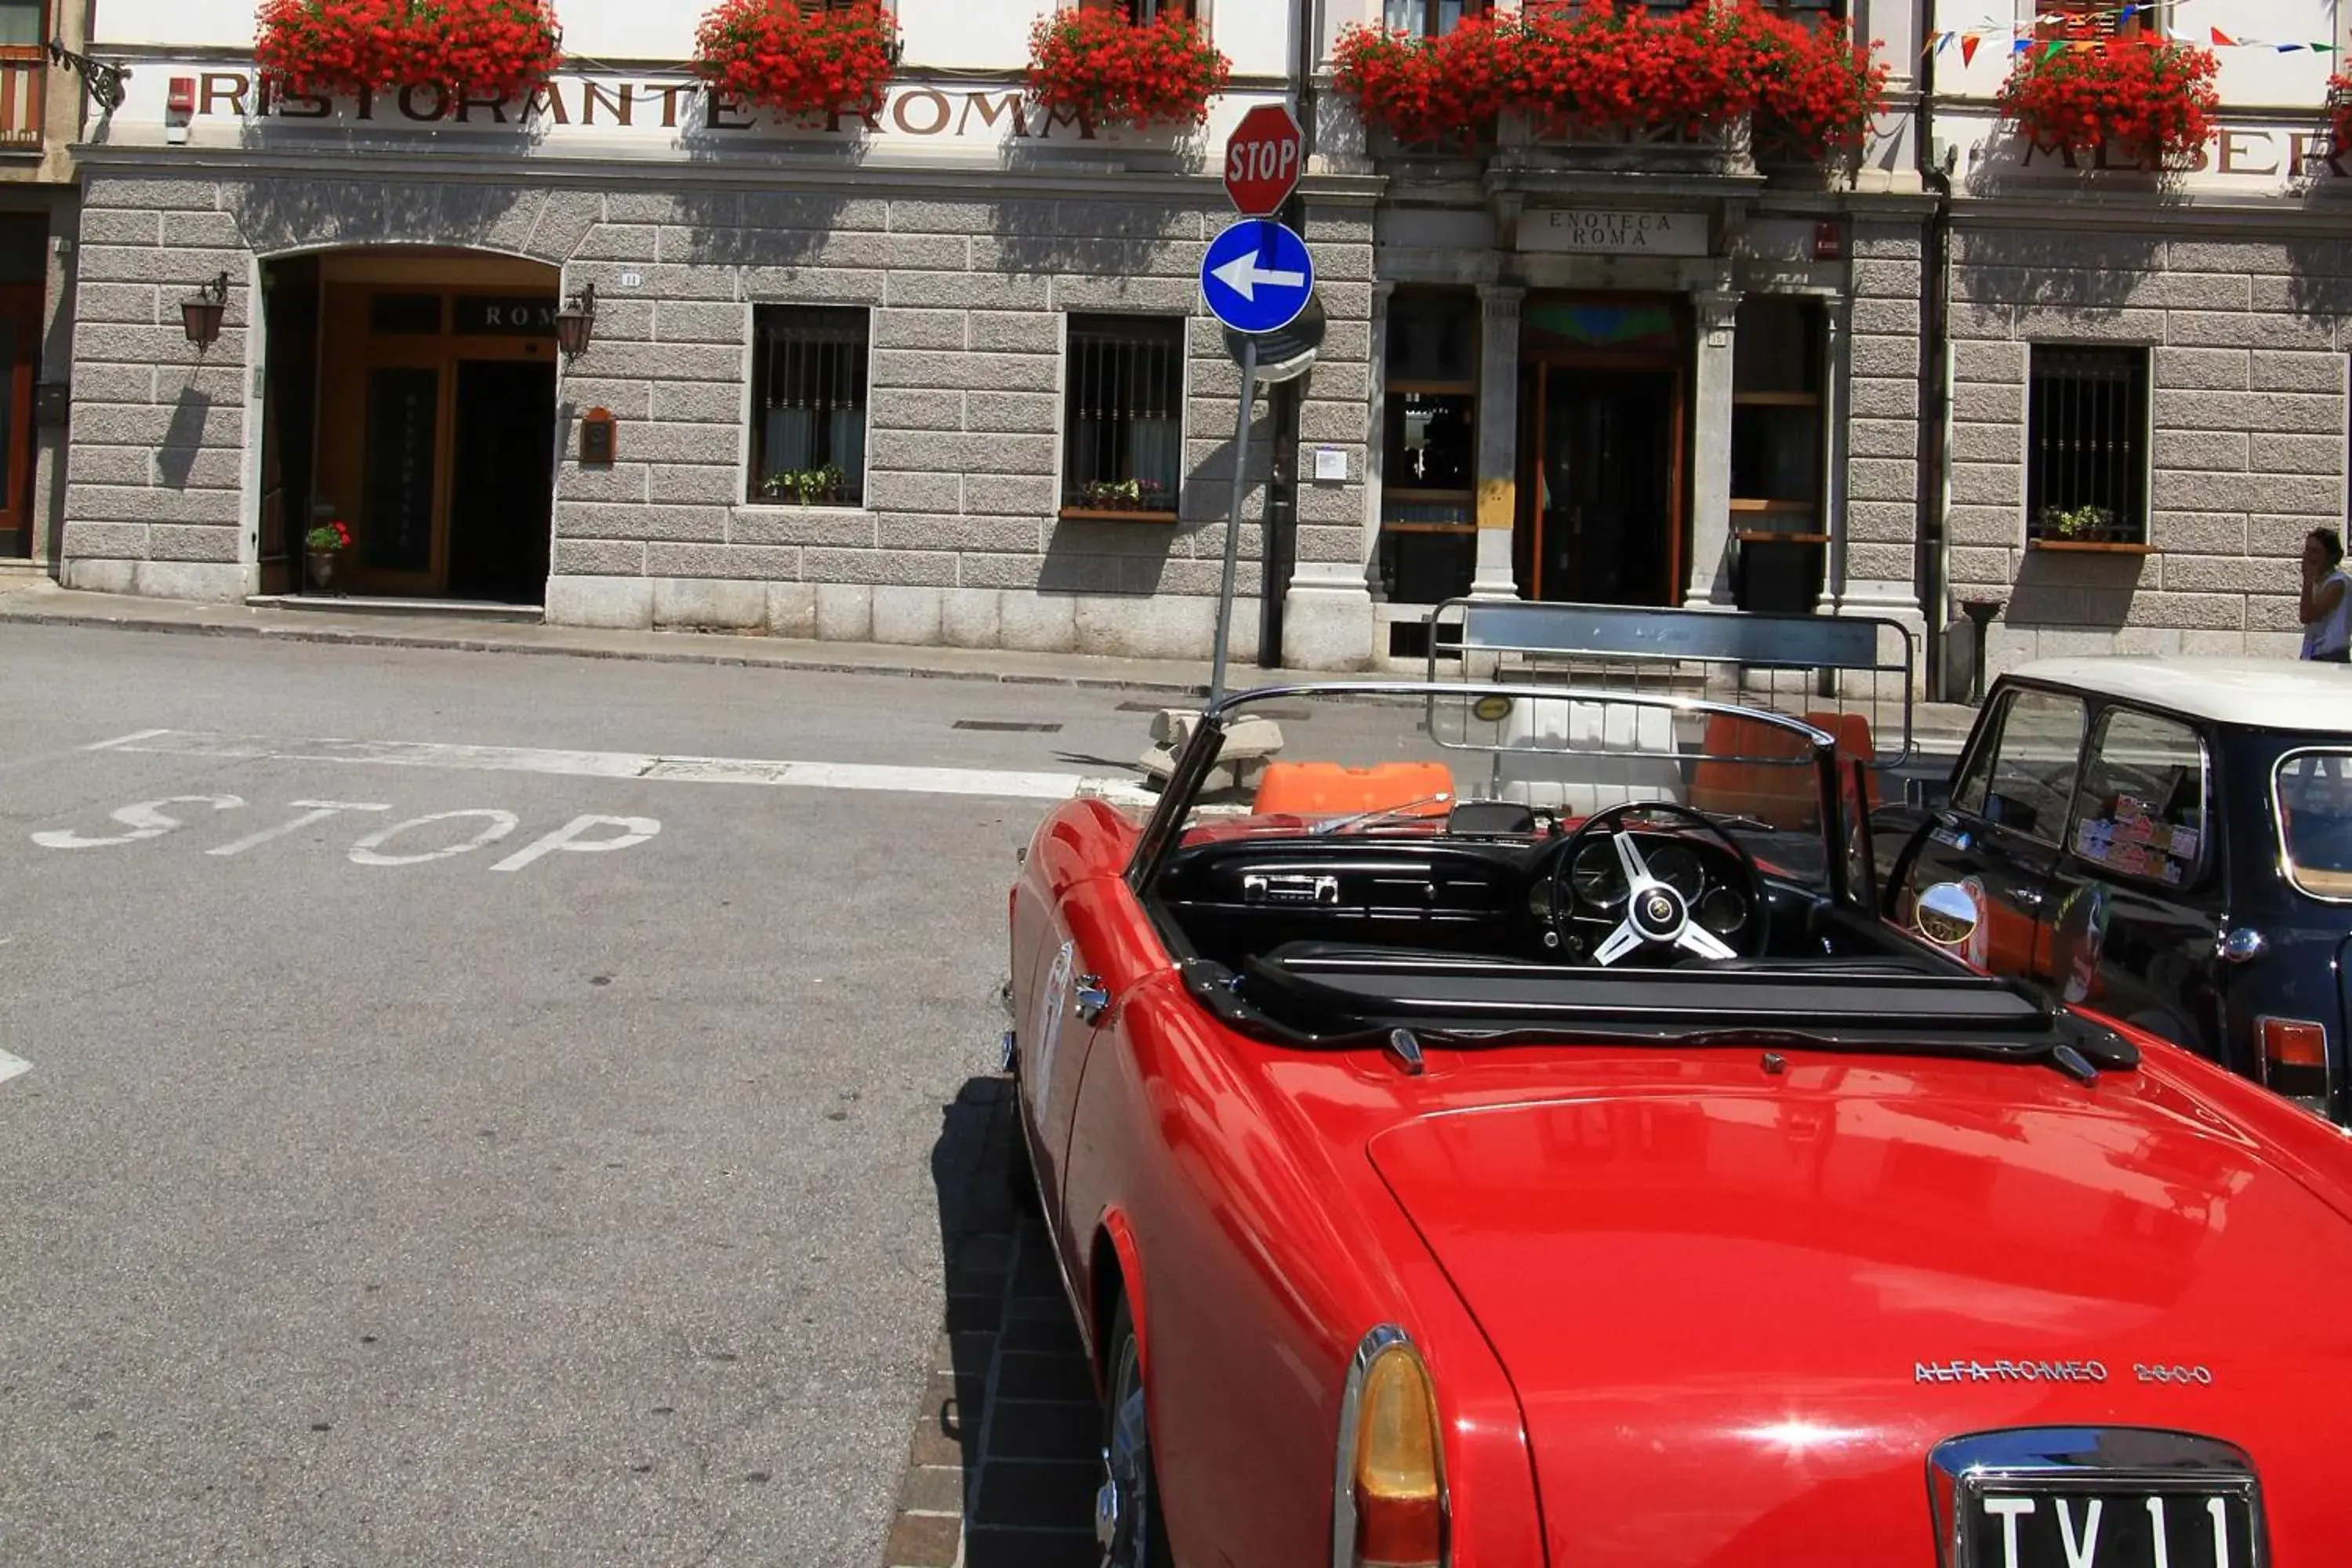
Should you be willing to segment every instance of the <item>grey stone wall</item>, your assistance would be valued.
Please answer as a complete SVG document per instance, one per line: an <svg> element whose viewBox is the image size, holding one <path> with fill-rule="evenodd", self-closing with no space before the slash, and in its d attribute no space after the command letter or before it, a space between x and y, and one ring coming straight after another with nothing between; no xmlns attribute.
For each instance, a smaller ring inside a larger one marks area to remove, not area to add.
<svg viewBox="0 0 2352 1568"><path fill-rule="evenodd" d="M1916 604L1922 245L1919 223L1916 220L1854 224L1849 330L1844 572L1847 594L1859 608L1906 611Z"/></svg>
<svg viewBox="0 0 2352 1568"><path fill-rule="evenodd" d="M2006 606L1987 647L1995 670L2037 657L2113 652L2294 655L2301 638L2294 615L2301 540L2311 527L2344 525L2347 460L2346 319L2352 314L2352 256L2340 242L2188 237L2176 226L2165 234L1964 228L1954 234L1954 404L1948 569L1952 598L2002 598ZM2030 343L2146 344L2151 359L2149 554L2050 552L2025 548L2026 416Z"/></svg>
<svg viewBox="0 0 2352 1568"><path fill-rule="evenodd" d="M1238 373L1198 303L1197 268L1223 201L1203 181L1166 198L907 188L877 177L850 195L711 188L596 191L317 179L142 180L93 179L85 207L66 545L68 580L79 585L211 597L248 593L257 579L246 464L261 410L247 399L248 284L253 258L318 247L435 244L525 255L562 266L567 290L593 281L599 300L593 346L563 376L566 455L557 477L549 619L604 626L700 625L836 638L1192 657L1208 655L1231 481ZM1192 316L1181 524L1063 521L1059 515L1063 317L1075 310ZM862 305L873 310L866 499L857 509L746 503L751 312L761 302ZM1303 406L1302 443L1349 447L1350 483L1301 489L1300 563L1361 563L1370 295L1369 224L1339 208L1311 222L1330 328ZM223 269L232 279L227 330L201 359L178 328L179 299ZM599 405L620 419L617 463L583 468L567 422ZM1252 484L1238 583L1255 591L1263 483ZM1262 401L1249 458L1261 482L1273 455ZM1236 656L1254 654L1255 605L1236 611Z"/></svg>

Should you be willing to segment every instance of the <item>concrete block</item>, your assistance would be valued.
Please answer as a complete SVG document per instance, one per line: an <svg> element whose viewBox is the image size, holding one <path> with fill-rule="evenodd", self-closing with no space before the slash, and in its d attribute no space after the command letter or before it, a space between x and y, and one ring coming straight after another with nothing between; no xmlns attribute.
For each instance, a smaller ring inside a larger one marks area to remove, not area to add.
<svg viewBox="0 0 2352 1568"><path fill-rule="evenodd" d="M730 506L741 503L746 480L742 471L731 466L665 463L649 467L649 500L656 506L691 505L703 506Z"/></svg>
<svg viewBox="0 0 2352 1568"><path fill-rule="evenodd" d="M744 629L761 627L767 622L767 597L765 584L755 581L729 581L657 577L649 578L653 591L652 617L656 627L670 626ZM649 566L659 569L649 554Z"/></svg>
<svg viewBox="0 0 2352 1568"><path fill-rule="evenodd" d="M646 572L657 579L739 579L767 581L793 579L801 575L801 551L789 547L760 547L730 544L652 542L646 548Z"/></svg>
<svg viewBox="0 0 2352 1568"><path fill-rule="evenodd" d="M554 542L552 569L555 575L620 576L641 576L645 574L646 548L642 542L628 541L558 539Z"/></svg>
<svg viewBox="0 0 2352 1568"><path fill-rule="evenodd" d="M1059 314L1039 310L974 310L968 315L968 347L975 353L1049 355L1059 353L1062 342L1062 320Z"/></svg>
<svg viewBox="0 0 2352 1568"><path fill-rule="evenodd" d="M876 542L876 516L866 510L774 505L740 506L729 512L726 537L730 543L743 545L813 545L847 548L872 547Z"/></svg>
<svg viewBox="0 0 2352 1568"><path fill-rule="evenodd" d="M958 474L869 469L866 484L866 505L877 512L955 514L963 510L963 478Z"/></svg>
<svg viewBox="0 0 2352 1568"><path fill-rule="evenodd" d="M564 500L556 507L556 532L559 537L583 539L621 539L680 542L719 542L728 538L728 509L716 505L667 505L583 502Z"/></svg>
<svg viewBox="0 0 2352 1568"><path fill-rule="evenodd" d="M2344 471L2347 454L2345 442L2334 437L2319 435L2276 435L2256 434L2251 437L2251 465L2255 470L2273 473L2340 474Z"/></svg>
<svg viewBox="0 0 2352 1568"><path fill-rule="evenodd" d="M234 521L234 499L224 492L201 492L219 496L232 504L222 509L232 516L222 525L205 526L162 523L148 530L148 557L156 562L236 563L245 531Z"/></svg>
<svg viewBox="0 0 2352 1568"><path fill-rule="evenodd" d="M1347 671L1370 669L1384 651L1376 645L1380 635L1368 589L1360 585L1340 584L1334 587L1292 584L1285 601L1281 660L1287 667L1324 670Z"/></svg>
<svg viewBox="0 0 2352 1568"><path fill-rule="evenodd" d="M872 641L873 628L873 588L866 584L818 583L815 592L815 636L825 641Z"/></svg>
<svg viewBox="0 0 2352 1568"><path fill-rule="evenodd" d="M1076 599L1065 595L1045 595L1034 592L1006 591L1000 595L1001 646L1009 649L1045 652L1069 652L1076 648Z"/></svg>
<svg viewBox="0 0 2352 1568"><path fill-rule="evenodd" d="M558 575L550 578L544 609L548 624L615 629L645 629L654 625L654 588L650 580L641 576Z"/></svg>
<svg viewBox="0 0 2352 1568"><path fill-rule="evenodd" d="M2297 352L2279 350L2255 350L2249 354L2252 390L2312 393L2341 395L2346 383L2346 360L2339 354L2324 352Z"/></svg>
<svg viewBox="0 0 2352 1568"><path fill-rule="evenodd" d="M1034 591L1045 586L1047 557L1026 552L1019 553L964 552L958 557L957 581L960 586L994 590ZM1052 587L1062 592L1079 584L1061 580L1059 572Z"/></svg>
<svg viewBox="0 0 2352 1568"><path fill-rule="evenodd" d="M772 636L812 640L817 637L817 585L804 583L772 583L767 585L767 626Z"/></svg>
<svg viewBox="0 0 2352 1568"><path fill-rule="evenodd" d="M943 595L949 591L937 586L876 585L871 601L872 641L915 646L937 646L942 641Z"/></svg>
<svg viewBox="0 0 2352 1568"><path fill-rule="evenodd" d="M750 340L753 307L741 303L664 300L656 301L654 337L656 342L719 344L736 347Z"/></svg>
<svg viewBox="0 0 2352 1568"><path fill-rule="evenodd" d="M968 316L963 310L945 309L885 309L876 313L874 341L878 348L963 351L967 345Z"/></svg>
<svg viewBox="0 0 2352 1568"><path fill-rule="evenodd" d="M2246 471L2249 459L2249 438L2244 432L2158 429L2154 434L2153 460L2157 468L2237 472Z"/></svg>
<svg viewBox="0 0 2352 1568"><path fill-rule="evenodd" d="M2155 387L2165 391L2186 390L2244 391L2249 384L2250 352L2242 349L2214 349L2160 347L2154 351L2153 374Z"/></svg>
<svg viewBox="0 0 2352 1568"><path fill-rule="evenodd" d="M956 556L946 552L887 552L876 549L842 549L810 547L803 552L803 576L820 583L948 586L956 584Z"/></svg>
<svg viewBox="0 0 2352 1568"><path fill-rule="evenodd" d="M940 590L940 641L944 646L971 648L992 648L1000 646L1002 594L995 588L959 587Z"/></svg>
<svg viewBox="0 0 2352 1568"><path fill-rule="evenodd" d="M940 309L980 311L1043 310L1051 308L1051 281L1044 276L984 270L919 271L893 270L888 274L882 302L889 308Z"/></svg>
<svg viewBox="0 0 2352 1568"><path fill-rule="evenodd" d="M869 408L872 428L877 434L905 431L961 432L965 428L966 394L954 391L881 386L871 391ZM892 460L899 466L916 467L902 456L893 458L887 447L875 454L878 460Z"/></svg>

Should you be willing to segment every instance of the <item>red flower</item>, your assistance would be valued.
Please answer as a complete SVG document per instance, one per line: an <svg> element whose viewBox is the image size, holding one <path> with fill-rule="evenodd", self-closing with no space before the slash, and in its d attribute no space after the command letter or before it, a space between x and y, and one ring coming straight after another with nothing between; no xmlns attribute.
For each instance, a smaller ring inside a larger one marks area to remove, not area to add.
<svg viewBox="0 0 2352 1568"><path fill-rule="evenodd" d="M860 0L846 8L804 11L793 0L721 0L699 23L693 69L717 94L739 98L804 119L873 113L880 108L898 55L896 21L877 0Z"/></svg>
<svg viewBox="0 0 2352 1568"><path fill-rule="evenodd" d="M256 58L261 69L296 93L331 96L406 87L437 86L452 95L517 100L544 87L561 61L561 34L549 0L264 0L257 19Z"/></svg>
<svg viewBox="0 0 2352 1568"><path fill-rule="evenodd" d="M2192 158L2212 133L2219 106L2217 58L2210 49L2173 42L2110 37L2094 42L2060 39L2035 42L2019 56L1997 100L2002 112L2035 145L2055 151L2089 151L2106 143L2139 149L2158 166L2178 166Z"/></svg>
<svg viewBox="0 0 2352 1568"><path fill-rule="evenodd" d="M1209 101L1226 89L1231 65L1190 18L1165 14L1150 24L1136 25L1121 11L1088 6L1042 16L1033 26L1027 91L1045 114L1073 118L1088 126L1124 124L1141 130L1155 124L1204 122Z"/></svg>

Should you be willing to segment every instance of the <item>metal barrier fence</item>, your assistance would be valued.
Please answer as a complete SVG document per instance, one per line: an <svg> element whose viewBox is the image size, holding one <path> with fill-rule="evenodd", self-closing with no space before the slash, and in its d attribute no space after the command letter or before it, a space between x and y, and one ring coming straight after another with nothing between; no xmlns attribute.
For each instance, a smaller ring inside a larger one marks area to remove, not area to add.
<svg viewBox="0 0 2352 1568"><path fill-rule="evenodd" d="M1892 619L1853 616L1784 616L1692 610L1462 598L1434 605L1429 615L1428 679L1438 681L1445 666L1465 682L1530 682L1659 696L1684 696L1772 710L1805 720L1839 739L1841 754L1884 771L1915 756L1915 649L1908 629Z"/></svg>

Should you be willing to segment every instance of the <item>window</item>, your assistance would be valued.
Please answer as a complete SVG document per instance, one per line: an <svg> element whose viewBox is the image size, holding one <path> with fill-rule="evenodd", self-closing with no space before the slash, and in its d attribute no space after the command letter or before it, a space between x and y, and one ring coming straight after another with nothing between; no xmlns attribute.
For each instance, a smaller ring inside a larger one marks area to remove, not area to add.
<svg viewBox="0 0 2352 1568"><path fill-rule="evenodd" d="M2046 39L2094 39L2111 36L2128 38L2149 35L2162 37L2160 5L2117 5L2112 0L2035 0L2035 37Z"/></svg>
<svg viewBox="0 0 2352 1568"><path fill-rule="evenodd" d="M1742 530L1818 534L1822 527L1821 493L1824 457L1822 404L1824 381L1825 328L1821 305L1811 300L1758 297L1741 302L1735 327L1731 506Z"/></svg>
<svg viewBox="0 0 2352 1568"><path fill-rule="evenodd" d="M2352 900L2352 752L2329 749L2295 751L2281 758L2274 770L2273 796L2286 875L2297 889L2312 897L2339 901Z"/></svg>
<svg viewBox="0 0 2352 1568"><path fill-rule="evenodd" d="M1972 757L1953 797L1956 807L2052 845L2059 843L2072 800L2087 713L2080 699L2025 689L2007 699L1997 734Z"/></svg>
<svg viewBox="0 0 2352 1568"><path fill-rule="evenodd" d="M1381 571L1389 598L1399 603L1436 603L1466 592L1474 574L1477 377L1481 311L1475 292L1456 289L1400 289L1390 300L1386 321Z"/></svg>
<svg viewBox="0 0 2352 1568"><path fill-rule="evenodd" d="M2147 350L2035 346L2032 349L2027 434L2027 531L2029 540L2051 542L2137 542L2145 535L2148 409Z"/></svg>
<svg viewBox="0 0 2352 1568"><path fill-rule="evenodd" d="M1073 314L1068 320L1063 501L1065 513L1126 512L1172 520L1179 512L1186 324L1181 318L1140 318Z"/></svg>
<svg viewBox="0 0 2352 1568"><path fill-rule="evenodd" d="M869 315L863 308L761 306L756 310L753 378L754 407L751 481L751 498L811 504L857 505L863 501L866 424Z"/></svg>
<svg viewBox="0 0 2352 1568"><path fill-rule="evenodd" d="M1383 22L1388 28L1428 37L1443 37L1468 17L1481 15L1485 8L1484 0L1383 0Z"/></svg>
<svg viewBox="0 0 2352 1568"><path fill-rule="evenodd" d="M0 0L0 49L13 58L18 52L34 50L46 43L43 0Z"/></svg>
<svg viewBox="0 0 2352 1568"><path fill-rule="evenodd" d="M2207 831L2206 812L2207 770L2203 744L2193 728L2175 721L2118 708L2104 716L2079 792L2071 847L2076 857L2107 872L2180 887L2194 879Z"/></svg>
<svg viewBox="0 0 2352 1568"><path fill-rule="evenodd" d="M1163 16L1191 17L1194 11L1194 0L1083 0L1084 8L1124 11L1130 22L1145 26Z"/></svg>

